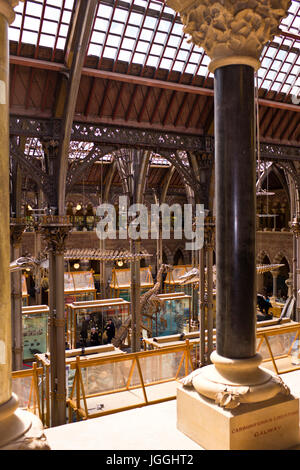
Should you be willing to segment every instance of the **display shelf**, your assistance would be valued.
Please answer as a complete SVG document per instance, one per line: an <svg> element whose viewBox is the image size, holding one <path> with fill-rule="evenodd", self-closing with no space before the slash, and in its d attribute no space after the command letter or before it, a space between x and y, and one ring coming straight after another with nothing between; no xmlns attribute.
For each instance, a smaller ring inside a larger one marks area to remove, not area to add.
<svg viewBox="0 0 300 470"><path fill-rule="evenodd" d="M64 284L65 304L70 303L76 301L81 301L96 300L96 290L92 271L77 271L73 272L64 272Z"/></svg>
<svg viewBox="0 0 300 470"><path fill-rule="evenodd" d="M48 305L37 305L33 306L26 306L22 307L22 317L23 339L23 360L33 360L36 353L43 353L47 351L48 343L48 321L49 309Z"/></svg>
<svg viewBox="0 0 300 470"><path fill-rule="evenodd" d="M103 344L104 340L103 337L104 329L108 319L112 319L115 326L115 334L117 335L119 329L128 317L130 314L130 303L122 298L115 298L113 299L103 299L99 300L74 302L66 305L67 325L67 341L71 348L75 348L90 345L91 341L91 329L96 327L99 337L99 344Z"/></svg>
<svg viewBox="0 0 300 470"><path fill-rule="evenodd" d="M110 287L111 297L120 297L125 300L130 301L130 296L131 278L130 269L119 269L113 268L112 273L112 278L110 283ZM140 290L141 294L145 292L149 289L154 286L153 278L150 266L144 268L140 268Z"/></svg>
<svg viewBox="0 0 300 470"><path fill-rule="evenodd" d="M177 293L158 294L157 297L162 303L162 305L158 312L154 314L153 319L144 319L148 330L152 331L152 336L162 336L175 334L184 332L190 323L191 317L191 297L183 292L175 292Z"/></svg>
<svg viewBox="0 0 300 470"><path fill-rule="evenodd" d="M281 374L300 369L300 323L290 320L288 321L270 325L260 326L257 330L256 334L257 340L257 352L260 353L263 359L262 366L273 370L277 374Z"/></svg>
<svg viewBox="0 0 300 470"><path fill-rule="evenodd" d="M184 290L185 292L189 294L192 288L192 286L190 285L184 286L179 279L179 277L185 274L192 269L192 265L174 265L172 271L171 271L167 273L164 283L164 289L165 293L175 292L179 289L180 291Z"/></svg>

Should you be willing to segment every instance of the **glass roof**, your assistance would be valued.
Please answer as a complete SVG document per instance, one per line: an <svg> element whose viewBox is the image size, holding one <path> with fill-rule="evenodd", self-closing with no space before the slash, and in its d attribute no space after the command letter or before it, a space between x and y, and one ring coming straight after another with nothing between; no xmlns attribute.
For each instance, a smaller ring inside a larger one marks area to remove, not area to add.
<svg viewBox="0 0 300 470"><path fill-rule="evenodd" d="M161 0L100 0L90 38L87 55L97 57L97 67L100 68L103 59L112 59L115 67L119 60L128 64L127 73L131 73L132 64L140 64L143 71L145 66L151 66L156 69L155 78L158 70L168 70L168 78L173 71L191 75L191 85L198 76L203 77L202 86L205 86L206 79L211 75L207 67L209 60L203 49L187 42L179 16ZM18 54L22 43L28 43L36 46L35 56L41 45L51 48L53 58L56 50L65 50L75 0L28 0L15 7L16 19L9 29L9 38L19 43ZM261 90L287 94L296 94L300 86L299 70L300 66L299 52L300 46L300 0L292 0L288 15L281 23L280 28L283 33L265 46L261 58L261 67L258 72L258 85Z"/></svg>

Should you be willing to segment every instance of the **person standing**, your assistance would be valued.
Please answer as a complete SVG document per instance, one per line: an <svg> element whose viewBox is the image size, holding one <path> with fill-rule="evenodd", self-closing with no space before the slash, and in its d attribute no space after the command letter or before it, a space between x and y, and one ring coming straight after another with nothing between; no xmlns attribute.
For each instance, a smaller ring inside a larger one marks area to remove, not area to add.
<svg viewBox="0 0 300 470"><path fill-rule="evenodd" d="M106 324L105 331L107 336L107 340L106 343L111 343L112 340L115 336L115 326L112 320L113 319L108 319L107 326Z"/></svg>

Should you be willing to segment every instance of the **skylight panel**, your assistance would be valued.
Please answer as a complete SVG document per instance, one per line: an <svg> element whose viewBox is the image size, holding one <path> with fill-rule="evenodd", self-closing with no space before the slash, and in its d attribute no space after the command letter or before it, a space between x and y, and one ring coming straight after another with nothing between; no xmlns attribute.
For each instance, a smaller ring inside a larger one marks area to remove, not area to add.
<svg viewBox="0 0 300 470"><path fill-rule="evenodd" d="M143 41L139 41L137 45L136 50L138 52L146 53L148 48L148 43L147 43Z"/></svg>
<svg viewBox="0 0 300 470"><path fill-rule="evenodd" d="M122 50L123 48L129 50L131 50L132 51L135 45L135 41L131 39L127 38L124 38L122 45Z"/></svg>
<svg viewBox="0 0 300 470"><path fill-rule="evenodd" d="M34 3L33 3L29 1L26 5L26 14L29 15L31 15L40 18L42 13L42 5Z"/></svg>
<svg viewBox="0 0 300 470"><path fill-rule="evenodd" d="M101 46L91 43L88 50L88 55L93 55L97 57L101 57L100 56L102 50L102 46Z"/></svg>
<svg viewBox="0 0 300 470"><path fill-rule="evenodd" d="M146 17L144 24L145 27L150 29L150 30L155 28L156 23L156 19L152 17L148 17L150 16Z"/></svg>
<svg viewBox="0 0 300 470"><path fill-rule="evenodd" d="M176 61L175 62L173 66L173 70L178 72L182 72L183 71L184 63L185 62L179 61L178 60Z"/></svg>
<svg viewBox="0 0 300 470"><path fill-rule="evenodd" d="M117 8L114 13L113 19L122 22L126 22L128 14L128 12L122 9L118 8Z"/></svg>
<svg viewBox="0 0 300 470"><path fill-rule="evenodd" d="M159 22L158 29L160 31L167 32L167 34L169 30L171 25L170 21L162 20Z"/></svg>
<svg viewBox="0 0 300 470"><path fill-rule="evenodd" d="M152 37L152 31L151 31L147 29L143 28L142 33L141 31L140 39L147 41L150 41Z"/></svg>
<svg viewBox="0 0 300 470"><path fill-rule="evenodd" d="M133 61L134 62L139 64L143 64L145 60L146 55L144 54L142 54L137 52L134 54Z"/></svg>
<svg viewBox="0 0 300 470"><path fill-rule="evenodd" d="M136 26L136 27L140 25L142 21L143 17L142 15L134 12L131 12L129 19L129 24Z"/></svg>
<svg viewBox="0 0 300 470"><path fill-rule="evenodd" d="M114 60L116 56L117 50L117 49L110 47L106 46L104 50L103 56L107 58L112 59Z"/></svg>
<svg viewBox="0 0 300 470"><path fill-rule="evenodd" d="M98 11L100 17L106 18L110 18L112 13L112 7L101 4L101 5Z"/></svg>
<svg viewBox="0 0 300 470"><path fill-rule="evenodd" d="M37 43L37 37L38 37L37 33L36 33L29 31L24 30L22 36L22 40L24 43L36 45Z"/></svg>
<svg viewBox="0 0 300 470"><path fill-rule="evenodd" d="M171 34L168 40L168 45L174 47L178 47L180 43L180 39L182 39L178 36Z"/></svg>
<svg viewBox="0 0 300 470"><path fill-rule="evenodd" d="M147 62L147 64L148 66L157 67L159 59L160 58L150 55L149 56Z"/></svg>
<svg viewBox="0 0 300 470"><path fill-rule="evenodd" d="M44 20L42 24L42 32L48 34L56 35L58 25L59 24Z"/></svg>
<svg viewBox="0 0 300 470"><path fill-rule="evenodd" d="M139 32L139 28L129 25L128 25L126 29L125 35L131 37L131 38L135 38L137 37Z"/></svg>
<svg viewBox="0 0 300 470"><path fill-rule="evenodd" d="M172 64L172 60L167 59L163 58L165 59L162 59L161 64L161 68L169 70L171 68Z"/></svg>
<svg viewBox="0 0 300 470"><path fill-rule="evenodd" d="M171 59L173 59L174 58L176 53L176 49L168 47L167 47L164 54L164 57Z"/></svg>
<svg viewBox="0 0 300 470"><path fill-rule="evenodd" d="M60 9L51 7L50 6L46 6L45 10L45 14L44 15L46 19L50 19L54 21L59 21L60 15Z"/></svg>
<svg viewBox="0 0 300 470"><path fill-rule="evenodd" d="M91 42L98 44L103 44L105 36L104 33L100 33L100 32L94 30L91 37Z"/></svg>
<svg viewBox="0 0 300 470"><path fill-rule="evenodd" d="M155 55L159 55L160 56L163 50L163 46L155 44L153 44L151 48L151 54Z"/></svg>
<svg viewBox="0 0 300 470"><path fill-rule="evenodd" d="M130 61L131 53L132 52L128 51L122 49L119 54L119 58L121 61L128 62Z"/></svg>

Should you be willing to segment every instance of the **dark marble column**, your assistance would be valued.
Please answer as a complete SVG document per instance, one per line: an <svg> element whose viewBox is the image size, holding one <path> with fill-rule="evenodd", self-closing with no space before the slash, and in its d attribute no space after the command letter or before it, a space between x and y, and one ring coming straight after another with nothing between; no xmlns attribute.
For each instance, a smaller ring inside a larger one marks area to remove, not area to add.
<svg viewBox="0 0 300 470"><path fill-rule="evenodd" d="M254 102L254 69L247 65L227 65L216 69L214 82L215 92L215 152L216 218L217 306L217 353L228 358L247 358L255 355L256 351L255 329L256 325L255 307L256 279L255 252L255 212L256 208L255 181L255 125Z"/></svg>

